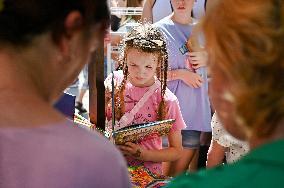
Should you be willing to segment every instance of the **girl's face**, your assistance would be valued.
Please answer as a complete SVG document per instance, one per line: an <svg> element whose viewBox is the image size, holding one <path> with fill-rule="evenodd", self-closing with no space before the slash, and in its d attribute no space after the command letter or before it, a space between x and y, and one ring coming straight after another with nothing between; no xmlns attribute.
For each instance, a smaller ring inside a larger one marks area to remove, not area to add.
<svg viewBox="0 0 284 188"><path fill-rule="evenodd" d="M134 86L141 87L147 87L152 85L155 81L156 70L158 65L158 58L156 54L150 53L142 52L134 48L127 50L127 54L126 63L127 63L129 76L128 77L130 81Z"/></svg>
<svg viewBox="0 0 284 188"><path fill-rule="evenodd" d="M193 7L194 1L195 0L170 0L172 1L172 5L174 10L174 12L179 13L186 14L190 14L191 11Z"/></svg>

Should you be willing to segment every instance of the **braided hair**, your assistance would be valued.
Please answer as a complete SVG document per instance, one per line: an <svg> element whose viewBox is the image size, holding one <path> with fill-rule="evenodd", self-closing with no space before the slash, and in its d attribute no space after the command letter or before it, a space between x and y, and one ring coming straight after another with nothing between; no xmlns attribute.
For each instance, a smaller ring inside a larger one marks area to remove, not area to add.
<svg viewBox="0 0 284 188"><path fill-rule="evenodd" d="M127 80L128 74L128 67L126 61L128 51L133 48L145 53L153 53L157 54L158 58L158 65L156 71L156 75L158 79L161 83L161 101L157 112L158 114L158 120L162 120L166 118L167 114L167 108L164 97L166 91L167 85L168 56L165 39L161 31L157 28L147 23L143 24L140 24L129 32L123 40L123 44L121 50L121 56L119 61L119 65L118 69L122 69L124 77L123 80L118 88L118 92L116 92L115 99L116 119L120 119L123 115L125 111L124 97L125 89L125 85Z"/></svg>

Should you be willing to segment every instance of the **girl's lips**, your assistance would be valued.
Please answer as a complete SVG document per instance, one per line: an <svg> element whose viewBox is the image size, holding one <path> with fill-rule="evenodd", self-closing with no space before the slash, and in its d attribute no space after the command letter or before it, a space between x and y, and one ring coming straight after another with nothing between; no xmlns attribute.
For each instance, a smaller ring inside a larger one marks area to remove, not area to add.
<svg viewBox="0 0 284 188"><path fill-rule="evenodd" d="M178 10L184 10L186 8L184 7L178 7Z"/></svg>

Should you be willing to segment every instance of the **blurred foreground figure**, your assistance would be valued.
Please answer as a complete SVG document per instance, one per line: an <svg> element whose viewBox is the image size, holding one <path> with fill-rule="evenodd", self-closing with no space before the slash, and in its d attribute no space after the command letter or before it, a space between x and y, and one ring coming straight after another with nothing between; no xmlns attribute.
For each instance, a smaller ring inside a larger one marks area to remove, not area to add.
<svg viewBox="0 0 284 188"><path fill-rule="evenodd" d="M108 26L109 13L106 1L101 0L0 0L0 109L0 188L63 188L130 187L125 163L122 157L112 144L97 134L90 133L76 126L53 108L53 103L57 100L64 89L72 83L88 60L90 54L96 47L99 37L103 37L105 30ZM111 172L115 176L108 176Z"/></svg>
<svg viewBox="0 0 284 188"><path fill-rule="evenodd" d="M284 43L284 1L280 0L257 0L253 1L237 0L219 0L216 4L209 9L203 24L209 55L210 65L212 73L211 96L214 105L222 123L227 131L235 137L249 142L251 150L249 154L234 164L223 166L206 171L202 171L196 174L184 174L175 179L168 187L193 187L197 188L202 187L272 187L276 188L284 187L284 157L284 80L284 57L283 53Z"/></svg>

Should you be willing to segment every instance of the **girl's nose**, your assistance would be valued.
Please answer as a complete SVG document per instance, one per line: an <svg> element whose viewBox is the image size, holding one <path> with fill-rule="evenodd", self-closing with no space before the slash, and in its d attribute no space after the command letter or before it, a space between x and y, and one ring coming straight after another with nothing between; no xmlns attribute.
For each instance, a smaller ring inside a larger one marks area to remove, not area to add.
<svg viewBox="0 0 284 188"><path fill-rule="evenodd" d="M177 0L178 5L181 6L179 5L184 5L185 1L186 0Z"/></svg>
<svg viewBox="0 0 284 188"><path fill-rule="evenodd" d="M146 69L141 67L138 72L139 77L140 76L142 76L146 73Z"/></svg>

